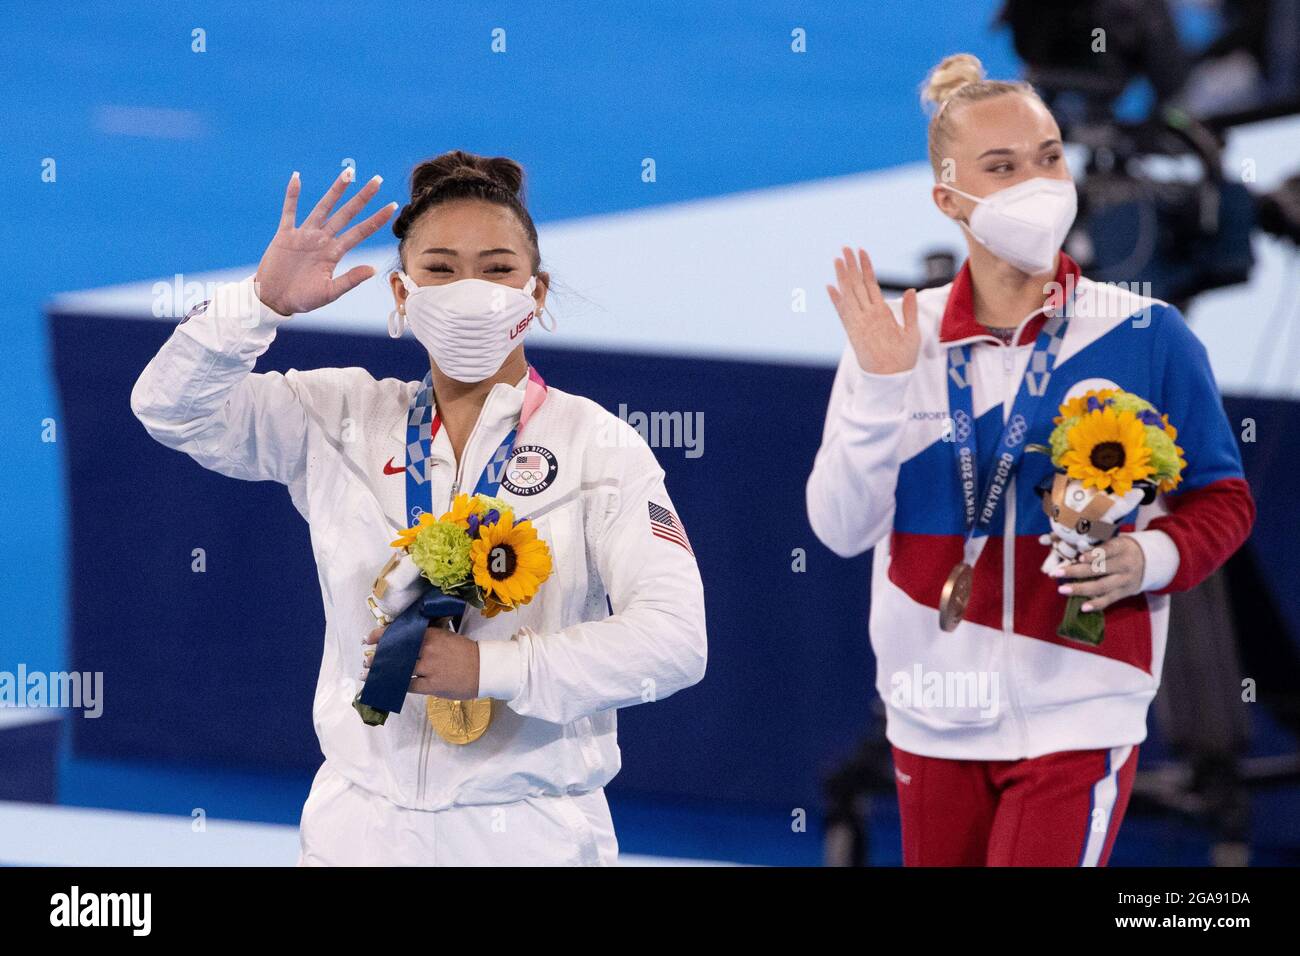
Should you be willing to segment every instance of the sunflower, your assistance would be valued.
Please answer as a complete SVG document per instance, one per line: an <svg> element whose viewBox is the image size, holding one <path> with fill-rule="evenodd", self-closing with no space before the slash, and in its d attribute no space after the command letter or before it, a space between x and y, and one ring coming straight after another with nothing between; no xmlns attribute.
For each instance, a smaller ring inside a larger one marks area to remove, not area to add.
<svg viewBox="0 0 1300 956"><path fill-rule="evenodd" d="M1058 425L1067 420L1081 417L1089 412L1088 400L1094 398L1103 405L1117 394L1117 390L1113 389L1089 390L1084 395L1068 400L1059 406L1059 415L1054 419L1054 424Z"/></svg>
<svg viewBox="0 0 1300 956"><path fill-rule="evenodd" d="M1084 486L1123 495L1130 491L1134 481L1147 478L1154 470L1150 463L1151 452L1146 442L1145 426L1132 411L1116 412L1112 407L1106 407L1087 413L1068 433L1068 448L1062 456L1060 464L1065 467L1070 478L1081 480Z"/></svg>
<svg viewBox="0 0 1300 956"><path fill-rule="evenodd" d="M484 604L480 615L485 618L490 618L503 611L509 611L515 608L501 603L489 595L484 597Z"/></svg>
<svg viewBox="0 0 1300 956"><path fill-rule="evenodd" d="M507 510L496 524L480 526L479 537L472 542L471 553L474 580L483 593L484 601L483 617L488 617L530 602L542 583L549 577L552 567L551 555L545 542L539 539L530 521L525 520L514 525L512 514Z"/></svg>
<svg viewBox="0 0 1300 956"><path fill-rule="evenodd" d="M408 528L398 532L399 537L390 543L391 547L407 549L411 546L422 528L438 521L431 513L425 512L420 514L417 523Z"/></svg>
<svg viewBox="0 0 1300 956"><path fill-rule="evenodd" d="M480 496L476 495L472 496L461 492L455 496L450 510L442 515L438 520L455 524L463 530L468 529L468 520L471 515L481 514L484 510L484 506Z"/></svg>

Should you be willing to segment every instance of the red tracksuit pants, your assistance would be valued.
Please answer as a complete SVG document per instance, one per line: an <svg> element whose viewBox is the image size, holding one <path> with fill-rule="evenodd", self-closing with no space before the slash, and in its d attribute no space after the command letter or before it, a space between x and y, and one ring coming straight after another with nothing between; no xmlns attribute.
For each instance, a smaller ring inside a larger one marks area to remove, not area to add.
<svg viewBox="0 0 1300 956"><path fill-rule="evenodd" d="M1023 760L957 760L925 757L892 747L901 821L904 866L1105 866L1129 800L1137 764L1138 746L1123 746L1109 749L1059 752Z"/></svg>

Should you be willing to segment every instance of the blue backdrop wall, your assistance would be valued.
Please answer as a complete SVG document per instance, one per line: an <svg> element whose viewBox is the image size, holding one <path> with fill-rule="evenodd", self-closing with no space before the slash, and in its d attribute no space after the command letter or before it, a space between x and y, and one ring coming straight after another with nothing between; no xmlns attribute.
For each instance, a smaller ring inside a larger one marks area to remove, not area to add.
<svg viewBox="0 0 1300 956"><path fill-rule="evenodd" d="M309 713L322 646L323 615L306 526L279 484L229 480L154 442L130 413L129 395L136 376L172 329L170 323L57 314L51 320L70 500L71 657L74 669L105 672L106 717L72 721L77 754L94 757L158 759L183 765L309 769L320 762ZM616 791L793 807L819 807L823 775L852 752L867 727L873 699L874 663L866 636L870 557L842 560L818 544L807 523L802 490L817 447L832 369L535 348L530 357L551 384L591 397L609 409L701 411L704 454L689 459L682 448L655 449L706 580L711 662L704 682L665 701L620 712L620 735L626 760ZM1240 446L1261 509L1253 543L1258 569L1290 635L1300 633L1293 522L1289 517L1300 428L1290 401L1227 400L1230 421L1254 420L1254 438ZM380 337L284 329L258 370L361 364L376 375L415 379L423 373L419 349ZM1284 634L1247 632L1248 661L1270 662L1261 694L1300 691L1279 682L1295 667L1295 644ZM1276 728L1257 720L1257 751L1286 746ZM206 572L191 571L193 548L205 549ZM806 550L806 571L793 571L793 551Z"/></svg>

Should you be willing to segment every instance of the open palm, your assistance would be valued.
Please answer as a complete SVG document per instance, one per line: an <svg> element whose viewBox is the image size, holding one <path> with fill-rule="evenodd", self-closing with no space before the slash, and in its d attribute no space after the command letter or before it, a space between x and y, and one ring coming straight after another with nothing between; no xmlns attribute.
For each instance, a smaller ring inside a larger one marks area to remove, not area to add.
<svg viewBox="0 0 1300 956"><path fill-rule="evenodd" d="M374 233L389 219L398 203L390 203L356 225L343 231L377 192L383 179L375 176L355 195L335 212L330 213L355 177L351 167L345 168L300 226L295 225L301 182L298 172L293 174L287 187L279 227L260 262L256 278L258 298L281 316L308 312L336 300L376 273L372 266L358 266L337 277L333 274L343 255Z"/></svg>
<svg viewBox="0 0 1300 956"><path fill-rule="evenodd" d="M842 257L835 260L837 286L827 286L828 293L839 315L860 367L868 373L891 374L908 370L915 366L919 351L920 337L917 319L916 290L906 290L902 302L903 323L899 323L890 307L885 303L869 257L863 249L854 252L845 246Z"/></svg>

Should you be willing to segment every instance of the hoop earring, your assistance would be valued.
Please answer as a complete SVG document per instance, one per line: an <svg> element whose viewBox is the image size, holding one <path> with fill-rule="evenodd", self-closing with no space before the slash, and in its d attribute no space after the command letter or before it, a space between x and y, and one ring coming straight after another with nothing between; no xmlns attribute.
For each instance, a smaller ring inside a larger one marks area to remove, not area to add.
<svg viewBox="0 0 1300 956"><path fill-rule="evenodd" d="M388 314L388 333L391 338L396 339L400 339L404 333L406 324L405 312L396 307Z"/></svg>

